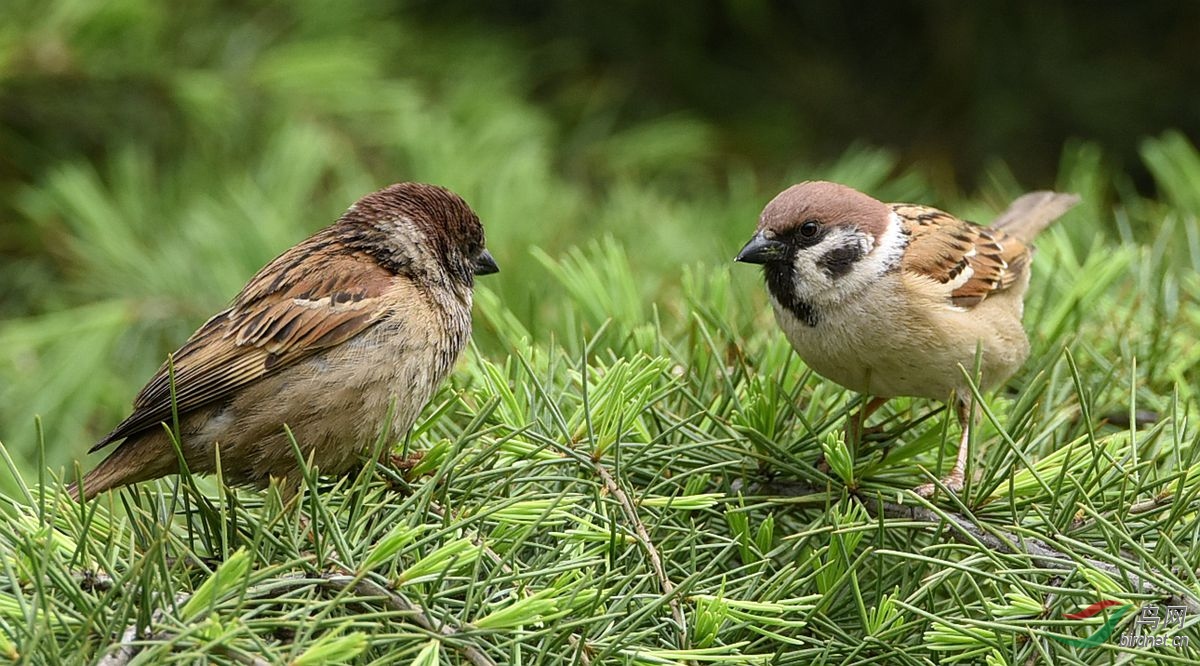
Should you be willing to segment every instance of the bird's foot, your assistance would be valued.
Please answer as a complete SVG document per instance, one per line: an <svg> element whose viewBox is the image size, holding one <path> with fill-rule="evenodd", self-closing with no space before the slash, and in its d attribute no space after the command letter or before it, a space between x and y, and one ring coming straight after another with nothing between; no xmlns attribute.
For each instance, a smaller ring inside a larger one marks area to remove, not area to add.
<svg viewBox="0 0 1200 666"><path fill-rule="evenodd" d="M831 472L831 468L824 454L822 452L814 464L815 469L821 473L827 475Z"/></svg>
<svg viewBox="0 0 1200 666"><path fill-rule="evenodd" d="M913 489L916 494L927 499L931 497L943 486L951 493L957 495L963 490L964 484L964 474L962 469L954 469L948 476L941 478L941 486L934 483L929 483L923 484Z"/></svg>
<svg viewBox="0 0 1200 666"><path fill-rule="evenodd" d="M421 461L424 457L425 451L412 451L405 455L391 454L387 455L387 462L391 467L399 472L406 477Z"/></svg>
<svg viewBox="0 0 1200 666"><path fill-rule="evenodd" d="M411 489L407 484L413 480L413 471L425 456L424 451L413 451L403 455L392 453L385 453L380 456L378 462L380 466L387 469L381 471L379 475L391 490L403 493L408 493Z"/></svg>
<svg viewBox="0 0 1200 666"><path fill-rule="evenodd" d="M965 399L960 398L956 403L956 411L962 432L959 444L955 463L950 473L941 479L941 483L951 494L958 495L963 490L966 464L968 459L969 451L970 414L969 402ZM913 491L922 497L927 498L932 497L939 488L938 484L928 483L917 487Z"/></svg>

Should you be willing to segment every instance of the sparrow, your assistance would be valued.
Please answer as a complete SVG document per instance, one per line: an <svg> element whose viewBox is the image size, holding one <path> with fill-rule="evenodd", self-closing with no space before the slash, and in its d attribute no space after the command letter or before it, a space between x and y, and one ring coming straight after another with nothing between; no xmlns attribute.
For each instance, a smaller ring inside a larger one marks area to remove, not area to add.
<svg viewBox="0 0 1200 666"><path fill-rule="evenodd" d="M339 475L351 470L383 431L394 440L407 431L453 367L470 337L474 277L498 272L477 216L463 199L444 187L400 182L359 199L337 221L275 258L250 279L229 307L206 321L162 366L135 398L133 412L92 448L90 453L119 441L118 447L69 492L85 501L109 489L162 477L179 470L178 457L168 434L177 413L179 446L190 472L215 473L219 461L224 480L233 485L264 486L277 476L290 496L300 487L301 470L290 439L322 474Z"/></svg>
<svg viewBox="0 0 1200 666"><path fill-rule="evenodd" d="M977 349L981 358L980 388L986 390L1005 382L1023 364L1030 347L1022 325L1023 299L1029 283L1034 237L1078 202L1078 196L1044 191L1027 194L1014 201L990 226L981 226L928 206L900 203L886 204L849 187L831 182L811 181L795 185L778 194L763 210L755 233L734 260L762 265L769 298L778 324L803 361L818 374L846 388L872 397L851 420L851 431L893 396L913 396L953 402L961 432L955 464L941 483L954 494L963 488L971 422L971 393L961 368L975 369ZM915 491L930 497L937 486L926 483Z"/></svg>

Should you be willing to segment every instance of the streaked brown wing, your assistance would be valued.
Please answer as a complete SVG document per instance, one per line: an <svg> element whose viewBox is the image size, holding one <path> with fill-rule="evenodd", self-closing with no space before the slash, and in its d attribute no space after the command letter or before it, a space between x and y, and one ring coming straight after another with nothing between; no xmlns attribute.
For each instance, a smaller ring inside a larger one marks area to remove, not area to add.
<svg viewBox="0 0 1200 666"><path fill-rule="evenodd" d="M940 210L911 204L893 204L892 208L905 222L911 239L902 262L903 270L930 278L946 286L947 298L955 306L969 308L979 304L992 293L1003 290L1013 285L1026 269L1031 252L1027 246L1003 231L960 220Z"/></svg>
<svg viewBox="0 0 1200 666"><path fill-rule="evenodd" d="M209 319L172 357L176 402L180 415L220 399L246 385L296 363L318 351L342 343L374 325L387 310L382 297L392 284L394 276L369 257L342 247L330 233L321 232L272 261L253 278L228 309ZM91 451L172 419L169 365L165 362L134 400L134 412L95 446ZM304 259L316 252L324 258L318 269Z"/></svg>

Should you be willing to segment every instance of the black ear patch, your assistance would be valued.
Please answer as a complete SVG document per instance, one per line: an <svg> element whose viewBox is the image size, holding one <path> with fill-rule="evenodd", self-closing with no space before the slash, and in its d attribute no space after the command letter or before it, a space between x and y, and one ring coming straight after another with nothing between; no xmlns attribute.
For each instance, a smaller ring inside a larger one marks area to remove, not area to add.
<svg viewBox="0 0 1200 666"><path fill-rule="evenodd" d="M864 253L860 243L856 241L850 244L831 249L817 260L817 265L832 278L838 278L848 273L856 262L861 259Z"/></svg>

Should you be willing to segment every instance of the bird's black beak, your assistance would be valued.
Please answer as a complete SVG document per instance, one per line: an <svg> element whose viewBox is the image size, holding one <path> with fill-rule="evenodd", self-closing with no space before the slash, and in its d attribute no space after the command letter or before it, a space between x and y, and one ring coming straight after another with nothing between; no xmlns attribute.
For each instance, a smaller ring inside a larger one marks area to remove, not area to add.
<svg viewBox="0 0 1200 666"><path fill-rule="evenodd" d="M499 268L490 252L485 249L481 252L476 261L474 272L477 276L494 274L499 272Z"/></svg>
<svg viewBox="0 0 1200 666"><path fill-rule="evenodd" d="M783 242L767 239L760 231L744 246L735 258L736 262L756 264L764 264L786 258L786 246Z"/></svg>

